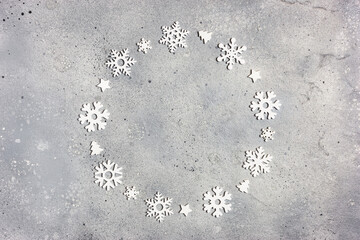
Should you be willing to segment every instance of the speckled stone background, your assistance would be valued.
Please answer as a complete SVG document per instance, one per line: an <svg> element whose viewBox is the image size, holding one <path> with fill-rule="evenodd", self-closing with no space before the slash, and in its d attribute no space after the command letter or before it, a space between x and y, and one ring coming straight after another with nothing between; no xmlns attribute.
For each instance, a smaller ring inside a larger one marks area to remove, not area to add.
<svg viewBox="0 0 360 240"><path fill-rule="evenodd" d="M0 1L0 69L1 109L0 132L0 240L45 239L288 239L360 239L360 227L359 90L359 1L312 0L228 1L139 1L135 0L107 1L22 1ZM101 101L111 114L105 130L89 133L77 121L82 103ZM232 211L217 219L202 210L202 194L217 184L232 194ZM274 91L283 105L275 120L256 120L249 107L255 91ZM108 192L93 183L95 165L106 159L114 161L124 168L123 184ZM122 76L114 78L104 64L110 50L128 48L137 62L132 68L132 78ZM272 157L271 172L254 178L241 165L245 158L244 151L253 149L261 145ZM161 26L168 26L175 21L191 32L187 39L188 49L178 49L174 55L157 42L162 37ZM156 190L172 198L174 214L160 224L153 218L145 217L146 207L143 200L152 197ZM229 72L226 65L215 60L220 53L217 43L226 43L234 36L238 43L249 48L244 54L246 65L237 65ZM122 194L126 185L135 185L141 192L138 201L127 201ZM143 37L151 40L153 48L148 54L138 53L136 43ZM276 132L274 140L266 143L259 137L260 129L270 125ZM90 156L90 141L97 141L105 150L101 156ZM197 36L199 29L214 32L211 41L204 45ZM240 193L234 186L244 179L250 179L249 194ZM110 79L112 88L103 93L96 86L101 78ZM247 76L252 68L261 70L262 79L254 84ZM194 210L187 218L178 213L180 204L187 204Z"/></svg>

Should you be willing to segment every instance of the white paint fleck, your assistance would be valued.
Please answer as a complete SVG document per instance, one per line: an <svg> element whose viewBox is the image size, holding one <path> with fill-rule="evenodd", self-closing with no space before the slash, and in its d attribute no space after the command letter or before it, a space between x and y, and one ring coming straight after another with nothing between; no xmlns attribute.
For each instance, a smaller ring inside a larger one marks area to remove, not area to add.
<svg viewBox="0 0 360 240"><path fill-rule="evenodd" d="M21 140L19 139L15 139L15 143L21 143Z"/></svg>
<svg viewBox="0 0 360 240"><path fill-rule="evenodd" d="M39 140L37 143L37 146L36 146L38 150L43 151L47 150L49 149L49 145L47 141L43 140Z"/></svg>

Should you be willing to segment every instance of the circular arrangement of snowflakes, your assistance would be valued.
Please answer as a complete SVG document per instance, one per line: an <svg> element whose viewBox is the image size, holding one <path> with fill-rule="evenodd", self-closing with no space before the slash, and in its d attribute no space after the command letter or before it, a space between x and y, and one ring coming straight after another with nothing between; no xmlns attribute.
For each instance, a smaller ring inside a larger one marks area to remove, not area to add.
<svg viewBox="0 0 360 240"><path fill-rule="evenodd" d="M108 160L98 163L94 170L95 183L100 187L108 191L115 188L119 185L128 182L127 179L131 179L132 173L124 171L127 177L123 179L123 168L119 166L117 161ZM202 197L203 203L203 210L216 218L220 217L232 210L232 207L237 205L231 204L232 198L232 194L217 185L210 189L205 189ZM269 120L274 119L281 107L280 101L276 98L276 94L272 91L260 91L254 93L254 101L249 101L249 110L253 111L256 120ZM98 101L83 104L81 109L84 113L79 115L78 119L80 123L85 125L85 129L89 132L105 129L107 122L110 117L110 112ZM265 151L263 147L259 146L249 150L245 151L242 167L247 170L249 170L252 177L256 177L262 174L270 172L271 164L273 157ZM107 60L105 66L111 70L113 77L124 75L130 77L132 66L138 62L132 57L129 48L119 49L111 49ZM224 62L228 70L232 70L237 64L241 65L245 64L244 55L248 47L238 45L235 38L230 38L228 43L220 43L214 46L220 50L219 56L213 58L218 62ZM181 27L179 22L175 22L171 25L161 27L162 35L158 42L166 46L169 52L174 54L179 48L187 48L187 38L191 32ZM172 203L173 199L168 197L164 197L158 190L153 197L147 199L143 198L145 202L144 207L145 216L155 218L156 221L161 222L167 217L174 214ZM139 195L144 197L145 193L140 189L130 185L125 187L123 194L126 200L137 200ZM152 52L152 41L142 37L136 45L140 53L147 54ZM273 140L275 132L271 127L267 126L259 130L259 137L266 142ZM250 181L249 179L240 179L239 184L234 183L234 187L241 193L248 193ZM203 44L210 44L213 34L212 32L202 30L198 32L198 37ZM100 142L92 141L90 149L90 155L99 155L105 150ZM177 212L186 217L193 211L190 207L194 204L190 203L180 204ZM247 77L254 83L261 79L260 70L250 69L250 73ZM109 80L100 79L100 83L96 86L103 92L111 88ZM140 126L131 133L131 135L139 138L144 137ZM200 198L202 193L198 193Z"/></svg>

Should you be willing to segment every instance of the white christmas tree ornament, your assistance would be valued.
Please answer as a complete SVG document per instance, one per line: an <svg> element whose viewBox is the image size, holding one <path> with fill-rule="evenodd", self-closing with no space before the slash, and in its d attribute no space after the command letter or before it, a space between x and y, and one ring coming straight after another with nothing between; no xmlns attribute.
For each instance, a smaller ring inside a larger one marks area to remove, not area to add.
<svg viewBox="0 0 360 240"><path fill-rule="evenodd" d="M102 149L98 143L94 141L92 141L91 144L91 149L90 147L91 155L98 155L105 149Z"/></svg>

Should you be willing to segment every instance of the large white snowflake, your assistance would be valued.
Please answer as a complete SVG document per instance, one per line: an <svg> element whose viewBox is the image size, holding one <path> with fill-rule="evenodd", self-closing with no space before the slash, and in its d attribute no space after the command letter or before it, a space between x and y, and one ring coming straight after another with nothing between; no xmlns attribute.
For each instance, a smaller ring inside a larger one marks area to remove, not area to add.
<svg viewBox="0 0 360 240"><path fill-rule="evenodd" d="M250 150L245 152L246 159L243 164L243 168L250 170L251 175L254 177L258 176L261 173L266 173L270 171L270 168L268 164L272 161L272 156L264 153L264 149L261 147L259 147L254 150L256 151L250 151Z"/></svg>
<svg viewBox="0 0 360 240"><path fill-rule="evenodd" d="M135 186L130 186L132 187L125 187L125 191L124 194L127 200L133 199L137 199L137 195L139 194L139 191L137 191Z"/></svg>
<svg viewBox="0 0 360 240"><path fill-rule="evenodd" d="M210 192L206 192L204 195L203 200L208 201L208 203L203 205L203 210L208 213L213 214L211 215L217 218L223 214L221 210L222 210L226 213L231 210L231 204L227 203L227 200L231 200L231 194L225 191L222 193L223 189L217 186L213 188L212 187L213 194Z"/></svg>
<svg viewBox="0 0 360 240"><path fill-rule="evenodd" d="M115 77L121 75L119 74L123 74L127 76L130 76L131 72L131 67L136 62L133 58L129 57L129 51L127 48L120 51L120 52L116 50L111 50L109 57L109 60L105 63L107 67L109 67L112 71L112 75Z"/></svg>
<svg viewBox="0 0 360 240"><path fill-rule="evenodd" d="M159 43L166 45L167 45L170 53L175 53L175 50L179 47L185 48L187 45L185 41L186 36L189 34L189 31L180 28L179 22L175 21L170 27L164 26L161 27L163 33L163 37L159 40Z"/></svg>
<svg viewBox="0 0 360 240"><path fill-rule="evenodd" d="M155 197L145 200L146 204L148 207L146 214L147 217L154 217L157 221L161 222L163 221L165 216L168 216L173 214L173 212L171 208L172 199L163 197L161 193L157 192L156 191Z"/></svg>
<svg viewBox="0 0 360 240"><path fill-rule="evenodd" d="M273 140L273 135L275 134L275 130L274 132L270 127L265 128L261 129L261 132L260 137L264 139L265 143L266 142L270 140Z"/></svg>
<svg viewBox="0 0 360 240"><path fill-rule="evenodd" d="M150 44L150 40L146 40L143 38L141 38L140 42L136 43L138 47L138 51L140 52L141 50L145 55L149 49L153 49L152 48Z"/></svg>
<svg viewBox="0 0 360 240"><path fill-rule="evenodd" d="M89 124L85 126L85 128L88 132L92 132L96 130L100 130L104 129L106 125L106 121L109 117L110 113L105 109L106 110L102 110L100 109L104 106L99 102L95 102L91 103L93 104L89 103L84 104L81 110L86 112L84 116L82 113L78 119L82 125L83 124L87 123Z"/></svg>
<svg viewBox="0 0 360 240"><path fill-rule="evenodd" d="M241 47L236 44L235 45L236 40L235 38L231 38L229 44L225 45L221 43L218 44L218 46L221 50L222 53L217 59L218 62L222 61L226 62L227 66L227 69L230 70L232 69L234 64L237 63L244 64L245 60L243 59L241 54L245 51L246 51L247 47L245 46L241 46Z"/></svg>
<svg viewBox="0 0 360 240"><path fill-rule="evenodd" d="M115 188L117 185L122 183L121 178L122 180L122 168L120 167L115 163L109 160L99 163L99 166L96 166L95 169L96 170L95 175L96 180L95 181L99 186L107 190L110 190L110 188Z"/></svg>
<svg viewBox="0 0 360 240"><path fill-rule="evenodd" d="M281 105L280 101L278 100L273 100L276 96L274 92L270 91L266 92L256 92L254 98L259 100L255 101L252 101L250 107L252 111L254 111L258 110L259 111L255 115L258 120L262 120L265 118L270 119L274 119L277 114L274 110L279 110Z"/></svg>

